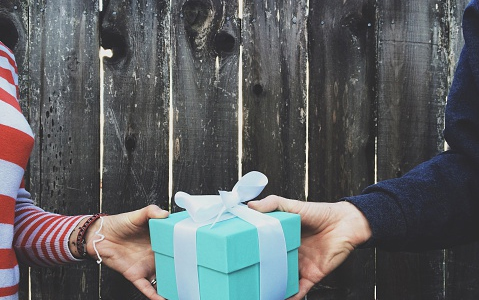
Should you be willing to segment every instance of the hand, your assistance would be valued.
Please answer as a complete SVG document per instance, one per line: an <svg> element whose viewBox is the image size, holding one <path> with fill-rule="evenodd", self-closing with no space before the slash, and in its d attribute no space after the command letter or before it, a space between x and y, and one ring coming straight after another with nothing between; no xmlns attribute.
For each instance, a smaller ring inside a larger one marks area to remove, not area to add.
<svg viewBox="0 0 479 300"><path fill-rule="evenodd" d="M339 266L357 246L367 241L371 236L371 230L368 222L362 213L352 204L344 201L335 203L306 202L288 199L277 196L269 196L259 201L250 201L247 206L261 212L268 212L276 210L299 214L301 216L302 232L301 244L299 248L299 267L300 277L298 293L288 300L298 300L303 298L312 287Z"/></svg>
<svg viewBox="0 0 479 300"><path fill-rule="evenodd" d="M152 286L150 282L156 277L155 273L154 254L151 248L150 238L149 233L148 220L154 218L164 218L168 216L168 212L161 209L155 205L150 205L142 209L117 215L105 216L103 226L100 233L106 237L103 241L96 243L96 247L105 265L121 274L130 281L146 296L152 300L166 300L157 294L156 288ZM97 220L91 225L86 233L86 239L87 243L86 248L88 255L96 260L98 259L93 247L93 240L98 239L95 233L100 226L101 220Z"/></svg>

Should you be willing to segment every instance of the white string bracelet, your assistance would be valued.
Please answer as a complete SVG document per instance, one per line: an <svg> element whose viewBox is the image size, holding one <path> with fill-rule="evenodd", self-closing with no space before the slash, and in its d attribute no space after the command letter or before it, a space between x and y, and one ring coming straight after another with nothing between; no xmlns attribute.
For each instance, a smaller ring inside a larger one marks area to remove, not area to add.
<svg viewBox="0 0 479 300"><path fill-rule="evenodd" d="M101 221L99 229L94 233L99 236L99 238L93 241L93 247L96 254L98 258L97 263L97 264L101 264L102 260L102 259L96 247L96 243L103 241L105 238L105 236L100 233L101 228L102 230L103 222L103 217L100 217L100 221Z"/></svg>

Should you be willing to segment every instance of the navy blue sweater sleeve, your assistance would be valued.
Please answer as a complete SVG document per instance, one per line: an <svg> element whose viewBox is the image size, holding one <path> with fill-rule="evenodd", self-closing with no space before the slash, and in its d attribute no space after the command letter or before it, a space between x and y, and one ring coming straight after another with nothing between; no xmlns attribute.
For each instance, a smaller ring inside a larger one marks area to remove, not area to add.
<svg viewBox="0 0 479 300"><path fill-rule="evenodd" d="M447 247L479 239L479 0L473 0L468 5L463 16L463 31L465 42L457 67L446 107L446 119L444 135L451 149L418 166L400 178L382 181L365 189L361 195L344 198L362 211L370 223L373 235L367 245L392 250L402 250L413 251Z"/></svg>

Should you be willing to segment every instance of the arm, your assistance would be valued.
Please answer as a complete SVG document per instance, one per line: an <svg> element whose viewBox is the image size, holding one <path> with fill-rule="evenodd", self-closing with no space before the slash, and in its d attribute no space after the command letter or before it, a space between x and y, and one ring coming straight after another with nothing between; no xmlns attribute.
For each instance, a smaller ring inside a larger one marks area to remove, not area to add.
<svg viewBox="0 0 479 300"><path fill-rule="evenodd" d="M21 188L18 193L15 209L15 231L13 245L19 261L30 266L36 266L47 267L80 261L73 256L69 246L68 238L75 227L85 216L64 216L47 212L36 206L30 198L30 194L26 190Z"/></svg>
<svg viewBox="0 0 479 300"><path fill-rule="evenodd" d="M15 199L16 199L19 187L23 185L22 179L29 156L33 146L33 135L29 126L22 114L17 100L18 94L18 90L17 86L18 80L16 65L13 53L4 45L0 41L0 163L0 267L2 275L2 279L0 285L1 296L14 298L17 296L19 279L19 271L16 257L12 244L14 232Z"/></svg>
<svg viewBox="0 0 479 300"><path fill-rule="evenodd" d="M156 292L155 288L149 283L155 278L154 254L151 248L149 235L148 220L152 218L164 218L168 216L168 212L161 209L155 205L151 205L142 209L126 213L103 217L103 225L99 233L105 236L104 240L95 245L105 265L118 272L133 283L138 289L150 299L155 300L164 300ZM34 205L28 192L21 188L17 199L15 225L14 248L20 261L35 266L52 266L79 261L83 259L78 253L76 244L79 228L85 223L89 216L65 216L46 212ZM97 220L88 227L85 236L87 257L95 260L99 259L93 247L93 241L100 237L96 234L101 224L101 220Z"/></svg>
<svg viewBox="0 0 479 300"><path fill-rule="evenodd" d="M262 200L249 202L247 206L262 212L278 210L300 214L302 226L301 245L299 249L299 268L300 274L299 293L289 300L301 300L312 287L339 266L353 250L361 245L371 247L375 246L391 250L419 250L444 247L467 242L478 238L477 229L479 225L478 210L479 175L475 166L467 162L461 154L446 152L417 167L401 178L378 183L366 189L364 194L347 198L343 201L334 203L316 202L305 202L287 199L276 196L270 196Z"/></svg>
<svg viewBox="0 0 479 300"><path fill-rule="evenodd" d="M477 230L479 223L477 216L479 209L479 202L476 198L479 194L479 168L465 156L453 151L448 151L418 166L400 178L380 182L367 188L362 195L344 198L353 204L365 215L369 222L372 230L372 237L367 246L376 246L387 250L402 251L415 251L444 248L478 239L479 234Z"/></svg>

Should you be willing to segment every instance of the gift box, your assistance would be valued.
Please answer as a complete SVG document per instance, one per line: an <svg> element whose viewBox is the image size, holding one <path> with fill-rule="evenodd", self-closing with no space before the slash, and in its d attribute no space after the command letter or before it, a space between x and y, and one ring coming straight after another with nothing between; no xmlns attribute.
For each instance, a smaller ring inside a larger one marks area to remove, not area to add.
<svg viewBox="0 0 479 300"><path fill-rule="evenodd" d="M230 219L198 228L196 232L196 251L199 291L201 300L251 300L260 299L260 269L259 264L260 258L257 228L251 224L239 218L235 217ZM150 231L152 247L155 255L158 294L169 300L178 300L178 290L175 273L174 245L173 241L175 224L190 217L185 211L171 214L167 219L150 219ZM300 244L300 219L299 215L282 212L273 212L265 214L278 220L282 227L286 244L287 256L287 282L285 298L292 296L298 292L298 248ZM180 286L179 289L188 289L188 286Z"/></svg>

